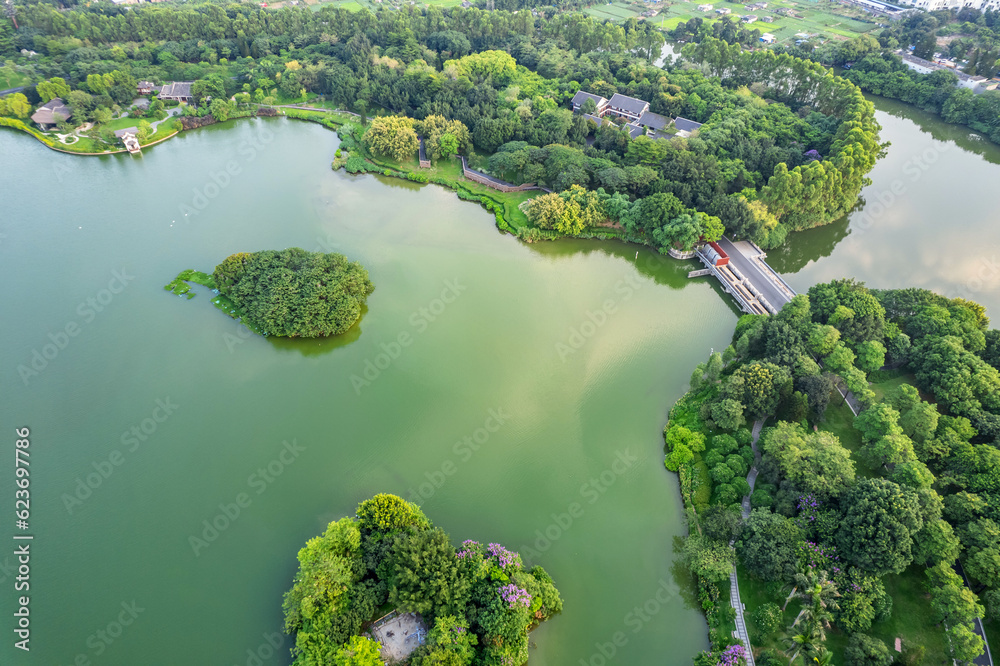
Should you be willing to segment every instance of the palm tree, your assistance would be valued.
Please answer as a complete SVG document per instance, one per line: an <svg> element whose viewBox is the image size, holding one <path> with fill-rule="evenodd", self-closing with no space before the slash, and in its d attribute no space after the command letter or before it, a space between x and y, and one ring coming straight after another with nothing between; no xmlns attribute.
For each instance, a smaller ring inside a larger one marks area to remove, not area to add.
<svg viewBox="0 0 1000 666"><path fill-rule="evenodd" d="M794 634L785 634L782 639L785 644L785 654L789 659L789 664L793 664L800 654L807 653L813 650L813 645L811 637L808 633L798 633Z"/></svg>
<svg viewBox="0 0 1000 666"><path fill-rule="evenodd" d="M801 600L803 607L803 612L807 612L824 626L828 627L833 611L837 610L839 606L836 600L841 596L834 582L829 580L825 571L811 571L807 574L795 574L795 584L785 603L785 607L794 598Z"/></svg>
<svg viewBox="0 0 1000 666"><path fill-rule="evenodd" d="M833 654L824 647L821 646L812 653L812 662L818 666L833 666Z"/></svg>
<svg viewBox="0 0 1000 666"><path fill-rule="evenodd" d="M832 657L822 645L826 638L826 630L830 625L832 618L832 611L838 608L836 599L840 596L834 583L828 579L825 571L810 571L809 574L796 574L795 584L785 603L785 607L794 598L802 602L802 608L790 627L785 639L787 645L786 654L792 664L799 656L811 655L815 662L828 666Z"/></svg>

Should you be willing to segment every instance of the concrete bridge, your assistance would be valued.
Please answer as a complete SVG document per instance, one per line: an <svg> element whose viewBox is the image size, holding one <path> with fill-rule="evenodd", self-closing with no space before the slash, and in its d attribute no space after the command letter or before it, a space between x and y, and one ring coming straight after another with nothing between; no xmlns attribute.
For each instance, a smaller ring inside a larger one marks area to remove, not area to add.
<svg viewBox="0 0 1000 666"><path fill-rule="evenodd" d="M744 312L751 314L772 314L777 312L797 294L764 260L767 255L755 244L745 241L734 242L724 237L714 244L707 244L698 249L697 256L707 268L690 272L689 278L712 274L721 282L724 290L733 296Z"/></svg>

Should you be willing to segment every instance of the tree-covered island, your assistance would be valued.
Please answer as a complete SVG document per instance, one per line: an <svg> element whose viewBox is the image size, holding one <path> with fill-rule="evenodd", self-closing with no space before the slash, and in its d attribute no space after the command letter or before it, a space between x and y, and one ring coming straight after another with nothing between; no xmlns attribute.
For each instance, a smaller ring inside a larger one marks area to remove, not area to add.
<svg viewBox="0 0 1000 666"><path fill-rule="evenodd" d="M298 554L299 568L284 601L285 631L295 636L294 666L382 666L387 648L374 638L379 635L399 646L406 663L415 666L507 666L524 664L528 659L528 632L563 609L561 598L549 576L539 565L525 570L519 555L495 543L487 545L467 540L456 550L443 530L434 526L417 505L390 494L379 494L359 504L355 518L346 517L329 524L323 535L310 539ZM379 634L380 620L393 611L418 614L417 627L408 638L389 631Z"/></svg>
<svg viewBox="0 0 1000 666"><path fill-rule="evenodd" d="M192 281L218 291L213 303L254 330L266 336L310 338L343 334L360 319L367 297L375 290L366 270L357 262L351 262L341 254L310 252L295 247L284 250L232 254L217 266L212 275L189 270L183 272L164 288L176 294L193 297L186 282Z"/></svg>

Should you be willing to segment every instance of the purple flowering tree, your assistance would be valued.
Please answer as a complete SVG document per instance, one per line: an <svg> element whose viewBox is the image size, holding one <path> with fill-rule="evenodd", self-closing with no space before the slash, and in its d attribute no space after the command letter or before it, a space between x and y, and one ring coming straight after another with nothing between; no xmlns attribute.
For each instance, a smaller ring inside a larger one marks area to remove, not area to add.
<svg viewBox="0 0 1000 666"><path fill-rule="evenodd" d="M724 650L720 656L716 666L746 666L746 650L743 645L738 644L730 646Z"/></svg>

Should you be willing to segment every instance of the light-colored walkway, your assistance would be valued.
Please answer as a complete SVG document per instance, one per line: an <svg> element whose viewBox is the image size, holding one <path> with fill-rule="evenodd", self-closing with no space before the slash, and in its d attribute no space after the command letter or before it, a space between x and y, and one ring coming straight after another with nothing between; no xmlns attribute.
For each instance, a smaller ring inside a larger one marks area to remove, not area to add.
<svg viewBox="0 0 1000 666"><path fill-rule="evenodd" d="M734 567L730 575L731 589L731 605L736 613L736 630L735 635L744 645L747 651L747 666L756 666L753 654L745 619L745 610L740 597L736 567ZM765 422L764 420L758 420L753 423L751 446L754 453L754 464L749 471L747 478L752 494L758 473L758 466L761 459L761 455L757 447L757 442ZM745 521L750 513L750 494L742 499L742 516Z"/></svg>

